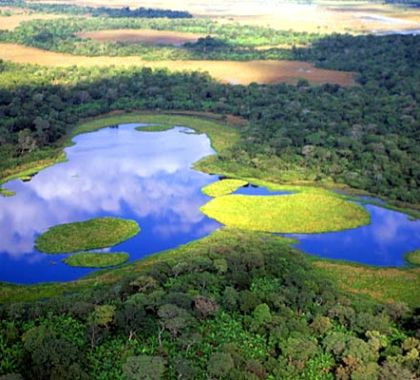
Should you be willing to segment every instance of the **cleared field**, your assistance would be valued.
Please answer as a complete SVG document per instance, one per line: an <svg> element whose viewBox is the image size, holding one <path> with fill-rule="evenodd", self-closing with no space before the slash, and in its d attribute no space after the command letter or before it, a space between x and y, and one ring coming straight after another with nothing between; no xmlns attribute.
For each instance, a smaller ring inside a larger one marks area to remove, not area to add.
<svg viewBox="0 0 420 380"><path fill-rule="evenodd" d="M413 9L404 9L381 4L362 4L358 5L345 6L337 7L324 5L284 4L279 4L269 12L262 14L235 15L223 16L219 19L224 23L235 23L259 26L268 26L277 29L325 33L344 32L362 33L401 30L420 29L420 11Z"/></svg>
<svg viewBox="0 0 420 380"><path fill-rule="evenodd" d="M245 62L229 61L161 61L153 62L145 61L138 57L97 57L75 56L67 54L57 53L20 45L0 43L0 59L8 60L17 63L27 63L51 66L71 66L75 65L86 66L107 66L111 65L120 66L135 66L157 68L166 68L172 71L199 71L208 72L211 76L220 81L233 84L248 84L253 82L262 83L295 83L300 79L305 79L314 84L332 83L344 86L354 85L354 73L331 70L317 69L311 63L296 61L249 61Z"/></svg>
<svg viewBox="0 0 420 380"><path fill-rule="evenodd" d="M241 3L240 8L236 0L215 0L210 3L202 0L188 0L181 2L170 0L146 0L141 3L142 7L160 8L178 10L186 10L198 16L217 18L224 22L231 22L251 25L268 26L278 29L286 30L290 29L300 31L329 33L350 31L355 32L382 31L401 29L419 29L420 15L420 10L383 4L359 1L355 2L347 1L318 1L314 4L280 3L273 1L265 1L262 7L260 0L252 0ZM42 0L38 2L51 3L70 3L82 5L119 7L128 6L135 8L139 6L138 2L131 0ZM385 19L368 17L373 16L387 16ZM393 21L387 18L393 18Z"/></svg>
<svg viewBox="0 0 420 380"><path fill-rule="evenodd" d="M16 28L20 23L37 19L49 20L59 18L64 16L49 14L32 13L34 14L14 14L11 16L0 16L0 30L12 30Z"/></svg>
<svg viewBox="0 0 420 380"><path fill-rule="evenodd" d="M145 30L125 29L117 29L113 30L106 30L78 33L77 35L82 38L87 38L103 42L109 41L114 42L142 43L149 45L167 45L180 46L187 42L195 42L201 37L205 37L205 35L190 33L166 31L162 31L146 29Z"/></svg>

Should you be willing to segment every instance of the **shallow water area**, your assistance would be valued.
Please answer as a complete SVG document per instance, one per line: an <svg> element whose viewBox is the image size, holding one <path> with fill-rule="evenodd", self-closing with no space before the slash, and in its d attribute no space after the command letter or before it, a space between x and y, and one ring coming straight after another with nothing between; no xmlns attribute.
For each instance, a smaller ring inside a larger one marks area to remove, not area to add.
<svg viewBox="0 0 420 380"><path fill-rule="evenodd" d="M253 184L251 184L241 187L231 194L251 195L262 196L283 195L292 194L292 192L288 191L280 191L270 190L264 187L252 185Z"/></svg>
<svg viewBox="0 0 420 380"><path fill-rule="evenodd" d="M75 145L66 149L68 161L48 168L39 173L28 182L17 180L7 183L4 187L17 193L12 197L0 197L0 281L27 283L74 280L94 270L90 269L69 267L60 261L68 255L47 255L34 249L35 238L50 227L59 224L85 220L102 216L115 216L137 220L142 230L137 236L108 250L116 252L124 251L130 254L130 262L153 253L178 246L207 235L220 226L217 222L209 219L198 209L210 199L201 192L202 187L214 181L215 177L191 169L192 164L203 157L214 153L207 136L187 133L185 128L179 127L163 132L139 132L134 129L141 124L128 124L113 128L107 128L91 133L79 135L74 139Z"/></svg>

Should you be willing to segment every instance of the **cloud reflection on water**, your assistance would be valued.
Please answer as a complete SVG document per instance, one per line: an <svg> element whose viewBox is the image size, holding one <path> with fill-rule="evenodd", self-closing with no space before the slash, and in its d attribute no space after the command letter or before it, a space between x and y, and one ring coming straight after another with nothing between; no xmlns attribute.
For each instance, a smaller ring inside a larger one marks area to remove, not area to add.
<svg viewBox="0 0 420 380"><path fill-rule="evenodd" d="M190 168L193 162L213 152L207 137L203 135L186 134L179 128L160 133L136 132L132 124L115 129L106 129L93 133L78 136L75 140L76 144L66 150L68 161L43 170L29 182L14 181L6 185L18 193L13 197L0 199L0 260L7 260L6 257L17 259L24 257L27 263L50 258L33 250L34 241L37 235L53 225L107 215L116 215L124 217L134 217L146 230L149 224L155 240L160 236L164 240L171 239L174 235L194 232L194 236L207 233L217 227L216 223L206 218L198 209L208 200L200 191L201 187L213 180L210 176L194 171Z"/></svg>
<svg viewBox="0 0 420 380"><path fill-rule="evenodd" d="M346 260L381 266L400 266L405 264L403 256L408 251L420 248L420 221L411 221L407 215L398 212L372 205L365 206L371 215L371 224L356 229L331 233L308 235L292 235L298 238L300 242L297 246L307 252L329 258Z"/></svg>

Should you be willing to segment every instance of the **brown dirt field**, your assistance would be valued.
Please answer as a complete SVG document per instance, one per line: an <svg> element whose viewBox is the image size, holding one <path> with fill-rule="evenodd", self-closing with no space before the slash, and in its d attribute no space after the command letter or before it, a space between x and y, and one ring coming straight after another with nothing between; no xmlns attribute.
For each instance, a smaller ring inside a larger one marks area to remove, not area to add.
<svg viewBox="0 0 420 380"><path fill-rule="evenodd" d="M20 23L32 20L39 19L54 19L62 17L66 17L64 16L50 14L46 14L34 13L32 14L14 14L11 16L0 16L0 30L12 30L16 28Z"/></svg>
<svg viewBox="0 0 420 380"><path fill-rule="evenodd" d="M200 71L207 72L216 79L222 82L234 84L248 84L252 82L263 83L277 83L282 82L295 83L300 79L306 79L314 84L333 83L345 86L354 85L354 73L319 69L309 63L296 61L249 61L245 62L227 61L165 61L151 62L145 61L138 57L95 57L77 56L52 52L20 45L0 43L0 59L8 60L18 63L27 63L51 66L70 66L74 65L89 66L107 66L111 65L122 66L128 66L132 65L144 67L159 68L166 68L172 71Z"/></svg>
<svg viewBox="0 0 420 380"><path fill-rule="evenodd" d="M113 30L106 30L78 33L78 36L82 38L90 38L102 42L106 41L121 42L128 42L135 43L139 42L151 45L169 45L180 46L187 42L194 42L201 37L205 37L205 35L189 33L166 31L162 31L147 29L142 30L130 29L117 29Z"/></svg>

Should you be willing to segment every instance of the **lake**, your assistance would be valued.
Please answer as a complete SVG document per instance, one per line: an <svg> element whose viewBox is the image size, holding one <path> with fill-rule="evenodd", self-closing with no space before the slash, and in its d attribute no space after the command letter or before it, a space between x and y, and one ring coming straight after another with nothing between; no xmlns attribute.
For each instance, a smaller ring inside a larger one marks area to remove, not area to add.
<svg viewBox="0 0 420 380"><path fill-rule="evenodd" d="M206 135L193 134L186 128L178 127L162 132L139 132L134 129L141 124L125 124L115 128L107 128L91 133L83 134L74 138L75 145L65 149L69 160L43 170L27 182L16 180L7 183L5 187L16 192L14 197L0 197L0 281L29 284L40 282L75 280L94 270L69 267L60 261L68 255L48 255L34 250L35 238L50 227L59 224L80 221L101 216L113 216L135 219L143 229L137 236L114 247L110 251L124 251L130 253L130 261L207 236L222 225L200 213L199 208L211 199L202 193L200 189L219 178L191 169L193 163L214 152ZM403 253L420 247L420 221L412 221L404 214L368 204L366 208L371 213L372 223L368 226L340 232L306 235L292 235L300 240L298 247L308 253L326 257L382 266L404 266ZM249 186L239 189L237 193L248 195L284 195L288 192L271 192L264 188Z"/></svg>
<svg viewBox="0 0 420 380"><path fill-rule="evenodd" d="M74 138L75 145L66 149L68 161L48 168L39 173L28 182L17 180L9 182L5 187L16 192L14 197L0 197L0 280L21 283L32 283L48 281L67 281L77 279L93 270L84 268L72 268L60 261L67 255L50 255L38 252L33 247L36 236L50 227L58 224L79 221L101 216L113 216L135 219L143 229L137 236L112 248L112 251L127 251L131 262L152 253L178 246L207 235L221 225L198 211L210 198L201 193L201 188L218 178L190 169L193 163L203 157L214 153L207 135L185 134L186 129L179 127L163 132L139 132L134 129L138 125L131 124L113 128L105 128L93 133L83 134Z"/></svg>

